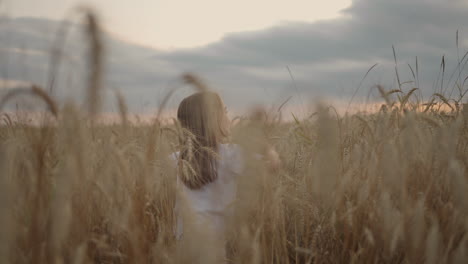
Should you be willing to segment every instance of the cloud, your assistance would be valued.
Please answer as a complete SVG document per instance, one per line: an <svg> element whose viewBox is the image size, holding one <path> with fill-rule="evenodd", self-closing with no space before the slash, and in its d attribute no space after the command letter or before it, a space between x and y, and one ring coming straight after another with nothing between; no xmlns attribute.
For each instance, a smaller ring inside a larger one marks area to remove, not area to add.
<svg viewBox="0 0 468 264"><path fill-rule="evenodd" d="M7 90L20 88L29 87L31 84L27 82L18 80L12 80L4 79L0 79L0 91L3 90Z"/></svg>
<svg viewBox="0 0 468 264"><path fill-rule="evenodd" d="M300 88L309 96L350 96L365 73L375 62L380 64L372 73L366 85L370 87L373 82L383 82L390 87L394 78L392 44L396 50L402 78L411 79L409 67L405 64L410 63L415 69L415 57L418 56L420 73L424 78L425 85L422 89L427 94L432 93L432 82L436 80L441 58L444 54L447 62L447 70L452 69L457 65L455 42L455 32L460 29L460 53L466 50L466 17L468 6L462 1L430 1L416 0L412 1L398 0L393 1L381 0L357 0L348 8L342 11L342 16L336 19L310 23L291 22L260 31L229 34L219 42L198 49L178 51L156 56L171 63L182 69L198 71L221 84L225 75L219 75L219 71L228 72L231 80L250 80L251 85L264 89L288 87L287 91L291 92L290 77L285 66L290 67Z"/></svg>
<svg viewBox="0 0 468 264"><path fill-rule="evenodd" d="M267 29L248 32L229 33L221 40L203 47L165 52L152 50L127 43L109 35L105 35L107 46L107 86L121 90L133 110L139 111L155 108L183 72L190 71L200 74L212 87L220 91L228 105L234 108L242 108L253 103L280 103L292 95L295 99L291 103L310 100L319 97L323 97L346 101L351 97L364 75L373 64L378 63L363 83L357 98L366 98L374 84L382 84L394 89L396 82L392 44L396 51L400 82L415 81L412 72L416 72L416 56L418 60L418 83L407 83L402 87L407 90L419 84L423 94L427 97L435 91L440 91L442 77L439 72L442 55L446 63L444 79L442 90L452 91L459 74L454 74L458 61L468 49L468 31L466 21L468 5L465 1L411 0L355 0L349 8L343 10L340 17L311 23L297 22L286 22ZM23 30L8 29L15 41L25 43L30 52L35 52L26 67L30 78L23 78L24 67L8 66L13 79L47 83L48 56L38 53L50 51L50 38L46 39L34 32L56 23L40 20L17 20ZM61 86L69 88L67 76L74 75L74 90L82 89L86 65L85 40L73 36L67 43L71 56L83 59L62 68ZM177 93L171 104L176 105L181 97L189 93L189 89ZM456 47L456 34L459 30L459 52ZM2 47L13 49L18 47L11 44ZM0 27L0 36L7 31L4 27ZM461 75L467 76L468 72L465 66ZM7 52L1 49L0 56L4 56Z"/></svg>

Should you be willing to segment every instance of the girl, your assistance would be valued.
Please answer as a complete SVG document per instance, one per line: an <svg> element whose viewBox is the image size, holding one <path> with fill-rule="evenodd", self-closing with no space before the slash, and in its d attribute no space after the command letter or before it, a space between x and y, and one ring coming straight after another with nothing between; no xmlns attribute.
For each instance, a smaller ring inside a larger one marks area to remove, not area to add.
<svg viewBox="0 0 468 264"><path fill-rule="evenodd" d="M184 131L183 149L173 154L173 159L177 160L177 194L175 212L177 220L175 234L178 240L186 240L185 246L194 247L198 242L198 246L218 247L214 250L206 248L216 260L213 262L223 262L225 241L224 236L226 218L232 214L232 207L236 194L236 178L243 170L242 154L238 145L228 144L227 140L230 130L230 124L223 101L217 93L204 91L192 95L186 98L180 103L177 113L177 118ZM194 251L204 255L203 250L195 249ZM184 254L190 253L184 247Z"/></svg>

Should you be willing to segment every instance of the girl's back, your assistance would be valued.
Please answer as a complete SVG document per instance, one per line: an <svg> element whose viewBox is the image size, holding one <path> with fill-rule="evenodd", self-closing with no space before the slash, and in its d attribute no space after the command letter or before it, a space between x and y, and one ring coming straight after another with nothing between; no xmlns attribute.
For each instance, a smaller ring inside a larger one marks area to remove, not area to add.
<svg viewBox="0 0 468 264"><path fill-rule="evenodd" d="M223 144L229 136L230 124L225 105L217 93L207 91L203 91L194 94L183 99L179 105L177 112L177 119L180 123L182 134L180 138L181 151L173 155L177 168L177 190L175 212L177 221L175 232L177 238L181 240L178 247L187 255L187 250L192 249L195 258L210 256L214 257L216 264L225 259L224 239L226 218L230 215L230 210L236 194L236 177L243 167L239 147L235 145ZM206 263L211 261L202 260L196 261L192 258L189 262ZM193 77L187 80L196 85L201 84L193 81ZM201 254L205 250L211 254ZM205 87L199 87L201 91Z"/></svg>
<svg viewBox="0 0 468 264"><path fill-rule="evenodd" d="M199 189L191 189L184 185L178 177L177 184L177 195L175 209L177 220L176 234L179 239L183 233L183 222L182 212L188 211L193 217L195 221L205 221L203 228L213 229L217 233L224 233L226 217L232 216L232 205L236 196L236 177L242 172L243 166L242 154L239 146L234 144L219 144L217 164L217 177L214 181L203 186ZM173 159L178 160L179 152L173 154Z"/></svg>

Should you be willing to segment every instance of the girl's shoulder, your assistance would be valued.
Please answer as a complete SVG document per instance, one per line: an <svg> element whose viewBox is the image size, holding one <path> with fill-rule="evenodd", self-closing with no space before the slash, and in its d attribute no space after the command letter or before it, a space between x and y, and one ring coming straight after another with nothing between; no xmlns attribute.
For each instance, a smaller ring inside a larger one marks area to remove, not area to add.
<svg viewBox="0 0 468 264"><path fill-rule="evenodd" d="M224 144L219 144L219 156L221 164L225 167L237 174L242 173L245 165L244 156L242 148L238 144L230 143ZM170 154L169 159L174 167L177 167L177 165L180 153L179 151Z"/></svg>
<svg viewBox="0 0 468 264"><path fill-rule="evenodd" d="M225 151L233 152L238 151L242 150L241 149L241 148L238 144L232 143L223 143L219 145L220 149L220 150Z"/></svg>
<svg viewBox="0 0 468 264"><path fill-rule="evenodd" d="M180 152L178 151L171 153L169 156L170 159L177 160L179 156Z"/></svg>
<svg viewBox="0 0 468 264"><path fill-rule="evenodd" d="M180 153L179 151L175 152L174 152L168 155L167 157L170 163L173 167L177 167L178 160Z"/></svg>
<svg viewBox="0 0 468 264"><path fill-rule="evenodd" d="M234 172L238 174L239 174L243 171L244 167L244 157L242 148L237 144L230 143L228 144L221 144L220 146L219 153L221 160L222 163L228 168Z"/></svg>
<svg viewBox="0 0 468 264"><path fill-rule="evenodd" d="M219 155L223 158L228 158L238 157L242 156L242 148L237 144L231 143L227 143L225 144L220 144L219 149Z"/></svg>

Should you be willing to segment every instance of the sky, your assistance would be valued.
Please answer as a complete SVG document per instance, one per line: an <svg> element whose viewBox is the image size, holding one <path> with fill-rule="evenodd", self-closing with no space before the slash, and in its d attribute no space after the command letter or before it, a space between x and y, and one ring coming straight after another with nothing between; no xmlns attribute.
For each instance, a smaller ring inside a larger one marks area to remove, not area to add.
<svg viewBox="0 0 468 264"><path fill-rule="evenodd" d="M69 15L73 8L84 5L92 7L100 13L105 28L115 34L126 40L151 47L165 50L201 46L221 39L226 33L247 31L265 28L287 21L298 21L311 22L323 19L329 19L339 17L339 11L350 5L351 0L336 0L322 1L300 0L281 1L277 0L238 0L234 1L218 0L140 0L136 1L124 0L90 0L86 1L78 0L4 0L4 11L12 17L34 16L59 20Z"/></svg>
<svg viewBox="0 0 468 264"><path fill-rule="evenodd" d="M401 87L403 93L417 87L415 94L427 101L436 92L456 99L468 86L468 82L463 82L468 75L468 57L463 56L468 50L468 0L374 0L330 1L327 7L317 1L224 1L191 1L191 5L177 0L169 1L139 1L139 6L133 1L102 0L93 2L102 17L106 43L106 98L113 98L113 91L118 90L124 95L131 109L137 112L144 112L156 108L167 93L174 87L179 87L181 74L191 72L201 76L209 86L218 91L231 109L244 109L253 104L262 104L277 107L290 98L288 105L298 110L318 99L328 99L346 107L351 100L362 105L381 98L374 85L381 84L388 90ZM49 87L50 53L58 22L76 2L69 0L55 1L11 0L1 7L10 17L9 22L0 22L0 60L10 62L0 64L1 78L9 80L7 84L33 82L45 87ZM83 91L86 69L86 41L72 34L66 44L65 55L58 76L56 96L62 98L67 94ZM173 96L172 105L177 105L181 98L193 91L183 88Z"/></svg>

